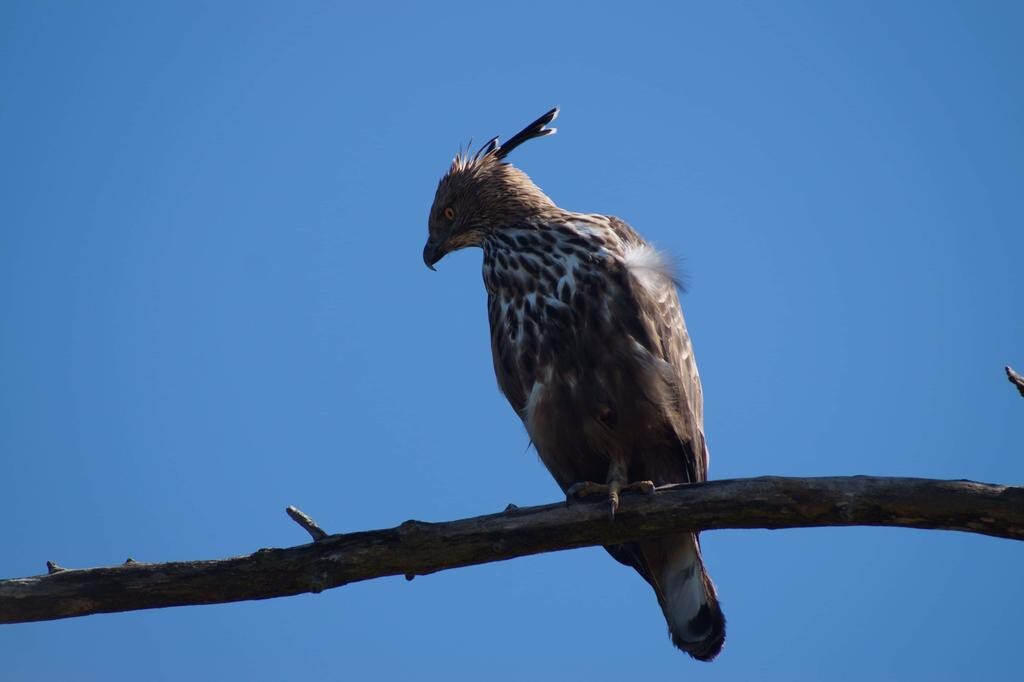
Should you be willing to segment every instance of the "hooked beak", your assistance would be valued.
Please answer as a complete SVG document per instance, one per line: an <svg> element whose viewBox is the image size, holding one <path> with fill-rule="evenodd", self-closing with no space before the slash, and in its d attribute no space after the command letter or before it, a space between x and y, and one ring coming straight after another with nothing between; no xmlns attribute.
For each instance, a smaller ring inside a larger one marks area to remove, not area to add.
<svg viewBox="0 0 1024 682"><path fill-rule="evenodd" d="M424 247L423 254L423 259L426 266L432 270L437 270L434 266L447 252L444 248L443 243L437 243L430 239L428 239Z"/></svg>

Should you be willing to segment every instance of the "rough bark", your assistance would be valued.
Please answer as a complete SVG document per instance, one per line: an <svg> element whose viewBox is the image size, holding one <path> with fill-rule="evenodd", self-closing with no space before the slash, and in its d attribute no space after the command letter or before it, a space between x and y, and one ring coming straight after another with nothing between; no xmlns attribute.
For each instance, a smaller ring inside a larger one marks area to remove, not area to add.
<svg viewBox="0 0 1024 682"><path fill-rule="evenodd" d="M283 549L263 549L247 556L224 559L149 564L131 561L116 567L66 569L50 563L51 574L0 581L0 623L39 621L108 612L272 598L322 590L383 576L404 575L409 578L446 569L559 550L614 543L689 530L816 527L865 525L957 530L1019 540L1024 539L1024 488L963 481L854 476L821 478L761 477L668 487L648 496L625 496L613 521L602 503L554 504L528 508L509 507L505 512L443 523L409 521L390 529L326 536L314 543ZM300 524L314 535L319 528L307 517Z"/></svg>

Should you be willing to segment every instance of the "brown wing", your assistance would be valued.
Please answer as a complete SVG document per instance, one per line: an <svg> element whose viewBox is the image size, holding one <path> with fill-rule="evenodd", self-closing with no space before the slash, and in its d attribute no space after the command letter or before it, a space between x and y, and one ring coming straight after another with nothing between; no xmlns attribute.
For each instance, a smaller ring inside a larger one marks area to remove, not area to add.
<svg viewBox="0 0 1024 682"><path fill-rule="evenodd" d="M627 246L627 252L641 255L631 260L627 254L627 276L623 278L623 293L628 300L620 307L619 315L632 315L635 321L634 336L653 356L663 363L662 374L674 398L661 408L677 442L666 444L665 452L650 453L649 458L673 458L677 461L649 462L649 468L669 474L682 463L685 468L685 483L707 480L709 456L703 431L703 402L701 385L692 346L678 298L677 284L666 261L627 224L619 219L609 218L610 224Z"/></svg>

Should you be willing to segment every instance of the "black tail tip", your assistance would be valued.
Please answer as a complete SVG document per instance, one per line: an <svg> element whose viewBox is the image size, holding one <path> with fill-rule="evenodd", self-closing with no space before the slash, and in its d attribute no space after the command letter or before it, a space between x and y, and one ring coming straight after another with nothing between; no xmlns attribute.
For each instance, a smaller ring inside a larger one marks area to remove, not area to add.
<svg viewBox="0 0 1024 682"><path fill-rule="evenodd" d="M672 642L675 646L697 660L709 662L715 659L719 654L724 646L726 631L726 623L724 615L716 602L710 605L706 603L702 605L697 614L687 625L687 631L697 633L704 633L700 640L685 640L679 637L673 631L669 631Z"/></svg>

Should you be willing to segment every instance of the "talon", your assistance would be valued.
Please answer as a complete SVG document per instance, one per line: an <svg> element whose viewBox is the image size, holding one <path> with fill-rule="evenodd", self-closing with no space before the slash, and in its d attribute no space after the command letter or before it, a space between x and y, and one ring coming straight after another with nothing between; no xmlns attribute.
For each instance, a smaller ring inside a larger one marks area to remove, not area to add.
<svg viewBox="0 0 1024 682"><path fill-rule="evenodd" d="M617 511L620 503L620 492L623 488L622 483L617 480L613 480L608 485L608 495L610 506L610 519L614 520Z"/></svg>
<svg viewBox="0 0 1024 682"><path fill-rule="evenodd" d="M567 504L598 496L604 496L608 500L610 517L614 518L620 506L621 493L635 493L647 495L653 494L656 488L653 482L648 480L638 481L627 484L614 480L606 484L601 484L590 481L577 482L566 489Z"/></svg>
<svg viewBox="0 0 1024 682"><path fill-rule="evenodd" d="M606 495L608 492L608 486L590 481L581 481L570 486L566 491L566 498L569 503L582 500L589 497L593 497L601 495Z"/></svg>
<svg viewBox="0 0 1024 682"><path fill-rule="evenodd" d="M656 489L656 487L652 481L648 480L644 480L631 483L624 487L622 491L634 492L645 495L650 495L654 493Z"/></svg>

